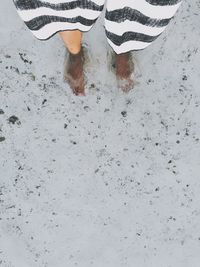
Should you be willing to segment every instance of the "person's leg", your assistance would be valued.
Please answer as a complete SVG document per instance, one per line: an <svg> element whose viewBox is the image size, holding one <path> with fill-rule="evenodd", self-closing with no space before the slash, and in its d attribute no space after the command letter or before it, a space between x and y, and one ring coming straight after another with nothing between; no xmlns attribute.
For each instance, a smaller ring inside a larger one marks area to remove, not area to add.
<svg viewBox="0 0 200 267"><path fill-rule="evenodd" d="M181 4L182 0L136 0L132 1L126 0L117 1L113 0L107 0L107 3L105 17L105 31L108 43L114 51L116 58L116 74L119 79L125 79L129 78L133 69L130 64L131 51L142 50L151 44L165 29L168 24L175 14ZM125 89L127 91L127 85ZM129 79L129 84L131 84Z"/></svg>
<svg viewBox="0 0 200 267"><path fill-rule="evenodd" d="M131 77L134 71L134 65L132 57L131 51L129 51L122 53L118 54L115 52L114 51L115 63L115 71L118 83L118 86L122 91L127 92L134 87L134 81L133 77Z"/></svg>
<svg viewBox="0 0 200 267"><path fill-rule="evenodd" d="M64 43L66 47L70 53L75 54L79 53L81 49L81 44L82 40L83 32L79 30L67 30L65 31L60 31L59 34Z"/></svg>
<svg viewBox="0 0 200 267"><path fill-rule="evenodd" d="M65 1L61 0L42 0L38 1L32 0L14 0L14 3L20 16L28 28L38 40L47 40L59 32L59 34L63 41L68 51L69 59L65 69L66 75L66 79L70 79L70 84L73 85L73 92L77 93L84 90L83 81L83 52L81 48L82 32L88 32L93 26L101 13L103 9L105 0L82 0L78 1L70 0Z"/></svg>
<svg viewBox="0 0 200 267"><path fill-rule="evenodd" d="M85 95L84 88L85 83L84 80L84 68L83 70L84 62L84 58L82 46L82 40L83 32L79 30L68 30L64 31L60 31L59 34L64 43L65 46L68 52L68 56L64 72L64 77L65 81L67 81L71 88L74 94L79 95Z"/></svg>

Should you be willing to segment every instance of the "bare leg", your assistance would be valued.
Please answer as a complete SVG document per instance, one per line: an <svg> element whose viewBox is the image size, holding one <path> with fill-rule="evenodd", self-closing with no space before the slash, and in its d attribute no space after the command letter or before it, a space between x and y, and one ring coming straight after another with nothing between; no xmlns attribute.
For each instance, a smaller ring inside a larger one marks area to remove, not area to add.
<svg viewBox="0 0 200 267"><path fill-rule="evenodd" d="M81 47L82 35L84 34L81 31L77 30L66 30L68 31L63 31L59 32L59 34L63 41L66 47L69 51L69 52L73 54L76 54L80 51Z"/></svg>
<svg viewBox="0 0 200 267"><path fill-rule="evenodd" d="M77 30L70 30L66 31L58 32L63 41L69 53L68 59L66 63L64 74L65 82L66 80L69 84L74 94L79 95L85 95L84 88L85 83L84 80L84 70L83 72L84 58L83 51L81 43L83 34L81 31Z"/></svg>

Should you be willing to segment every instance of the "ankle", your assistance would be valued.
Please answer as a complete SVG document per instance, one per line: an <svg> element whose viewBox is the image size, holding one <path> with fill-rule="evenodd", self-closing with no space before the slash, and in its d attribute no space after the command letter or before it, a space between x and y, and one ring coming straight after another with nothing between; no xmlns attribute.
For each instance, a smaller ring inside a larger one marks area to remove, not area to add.
<svg viewBox="0 0 200 267"><path fill-rule="evenodd" d="M76 55L80 54L82 46L82 44L78 45L68 46L70 45L66 46L66 47L70 54L75 55Z"/></svg>
<svg viewBox="0 0 200 267"><path fill-rule="evenodd" d="M81 49L76 53L70 53L72 52L68 50L69 52L69 61L74 61L72 62L76 61L79 61L81 58L82 54L82 50Z"/></svg>

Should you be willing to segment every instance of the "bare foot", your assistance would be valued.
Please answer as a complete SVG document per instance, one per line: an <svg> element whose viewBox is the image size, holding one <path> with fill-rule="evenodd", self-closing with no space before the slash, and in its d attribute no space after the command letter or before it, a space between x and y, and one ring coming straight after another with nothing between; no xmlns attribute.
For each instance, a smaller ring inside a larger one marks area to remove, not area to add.
<svg viewBox="0 0 200 267"><path fill-rule="evenodd" d="M118 83L119 88L125 92L127 92L131 90L134 86L134 81L131 77L131 75L134 71L134 64L132 60L131 52L129 50L129 52L118 54L115 53L115 61L116 75Z"/></svg>
<svg viewBox="0 0 200 267"><path fill-rule="evenodd" d="M72 90L75 95L85 95L85 90L84 71L83 66L84 68L84 54L83 47L81 47L81 49L77 54L73 54L69 52L68 51L68 56L64 72L64 80L69 83L70 86Z"/></svg>

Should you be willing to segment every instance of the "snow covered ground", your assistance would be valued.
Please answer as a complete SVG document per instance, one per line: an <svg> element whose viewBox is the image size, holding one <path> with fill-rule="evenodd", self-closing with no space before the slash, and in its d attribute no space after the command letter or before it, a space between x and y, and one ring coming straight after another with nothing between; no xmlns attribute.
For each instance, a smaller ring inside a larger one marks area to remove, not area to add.
<svg viewBox="0 0 200 267"><path fill-rule="evenodd" d="M84 44L89 49L86 71L87 80L86 97L78 97L72 94L62 75L65 51L64 46L57 35L46 42L35 39L18 16L12 1L2 0L0 12L0 251L0 267L90 267L200 267L200 93L199 83L200 79L200 53L199 0L185 1L164 33L153 44L143 51L133 53L136 61L136 76L137 84L131 92L124 94L117 89L114 75L109 66L111 48L106 41L101 17L91 31L84 34Z"/></svg>

